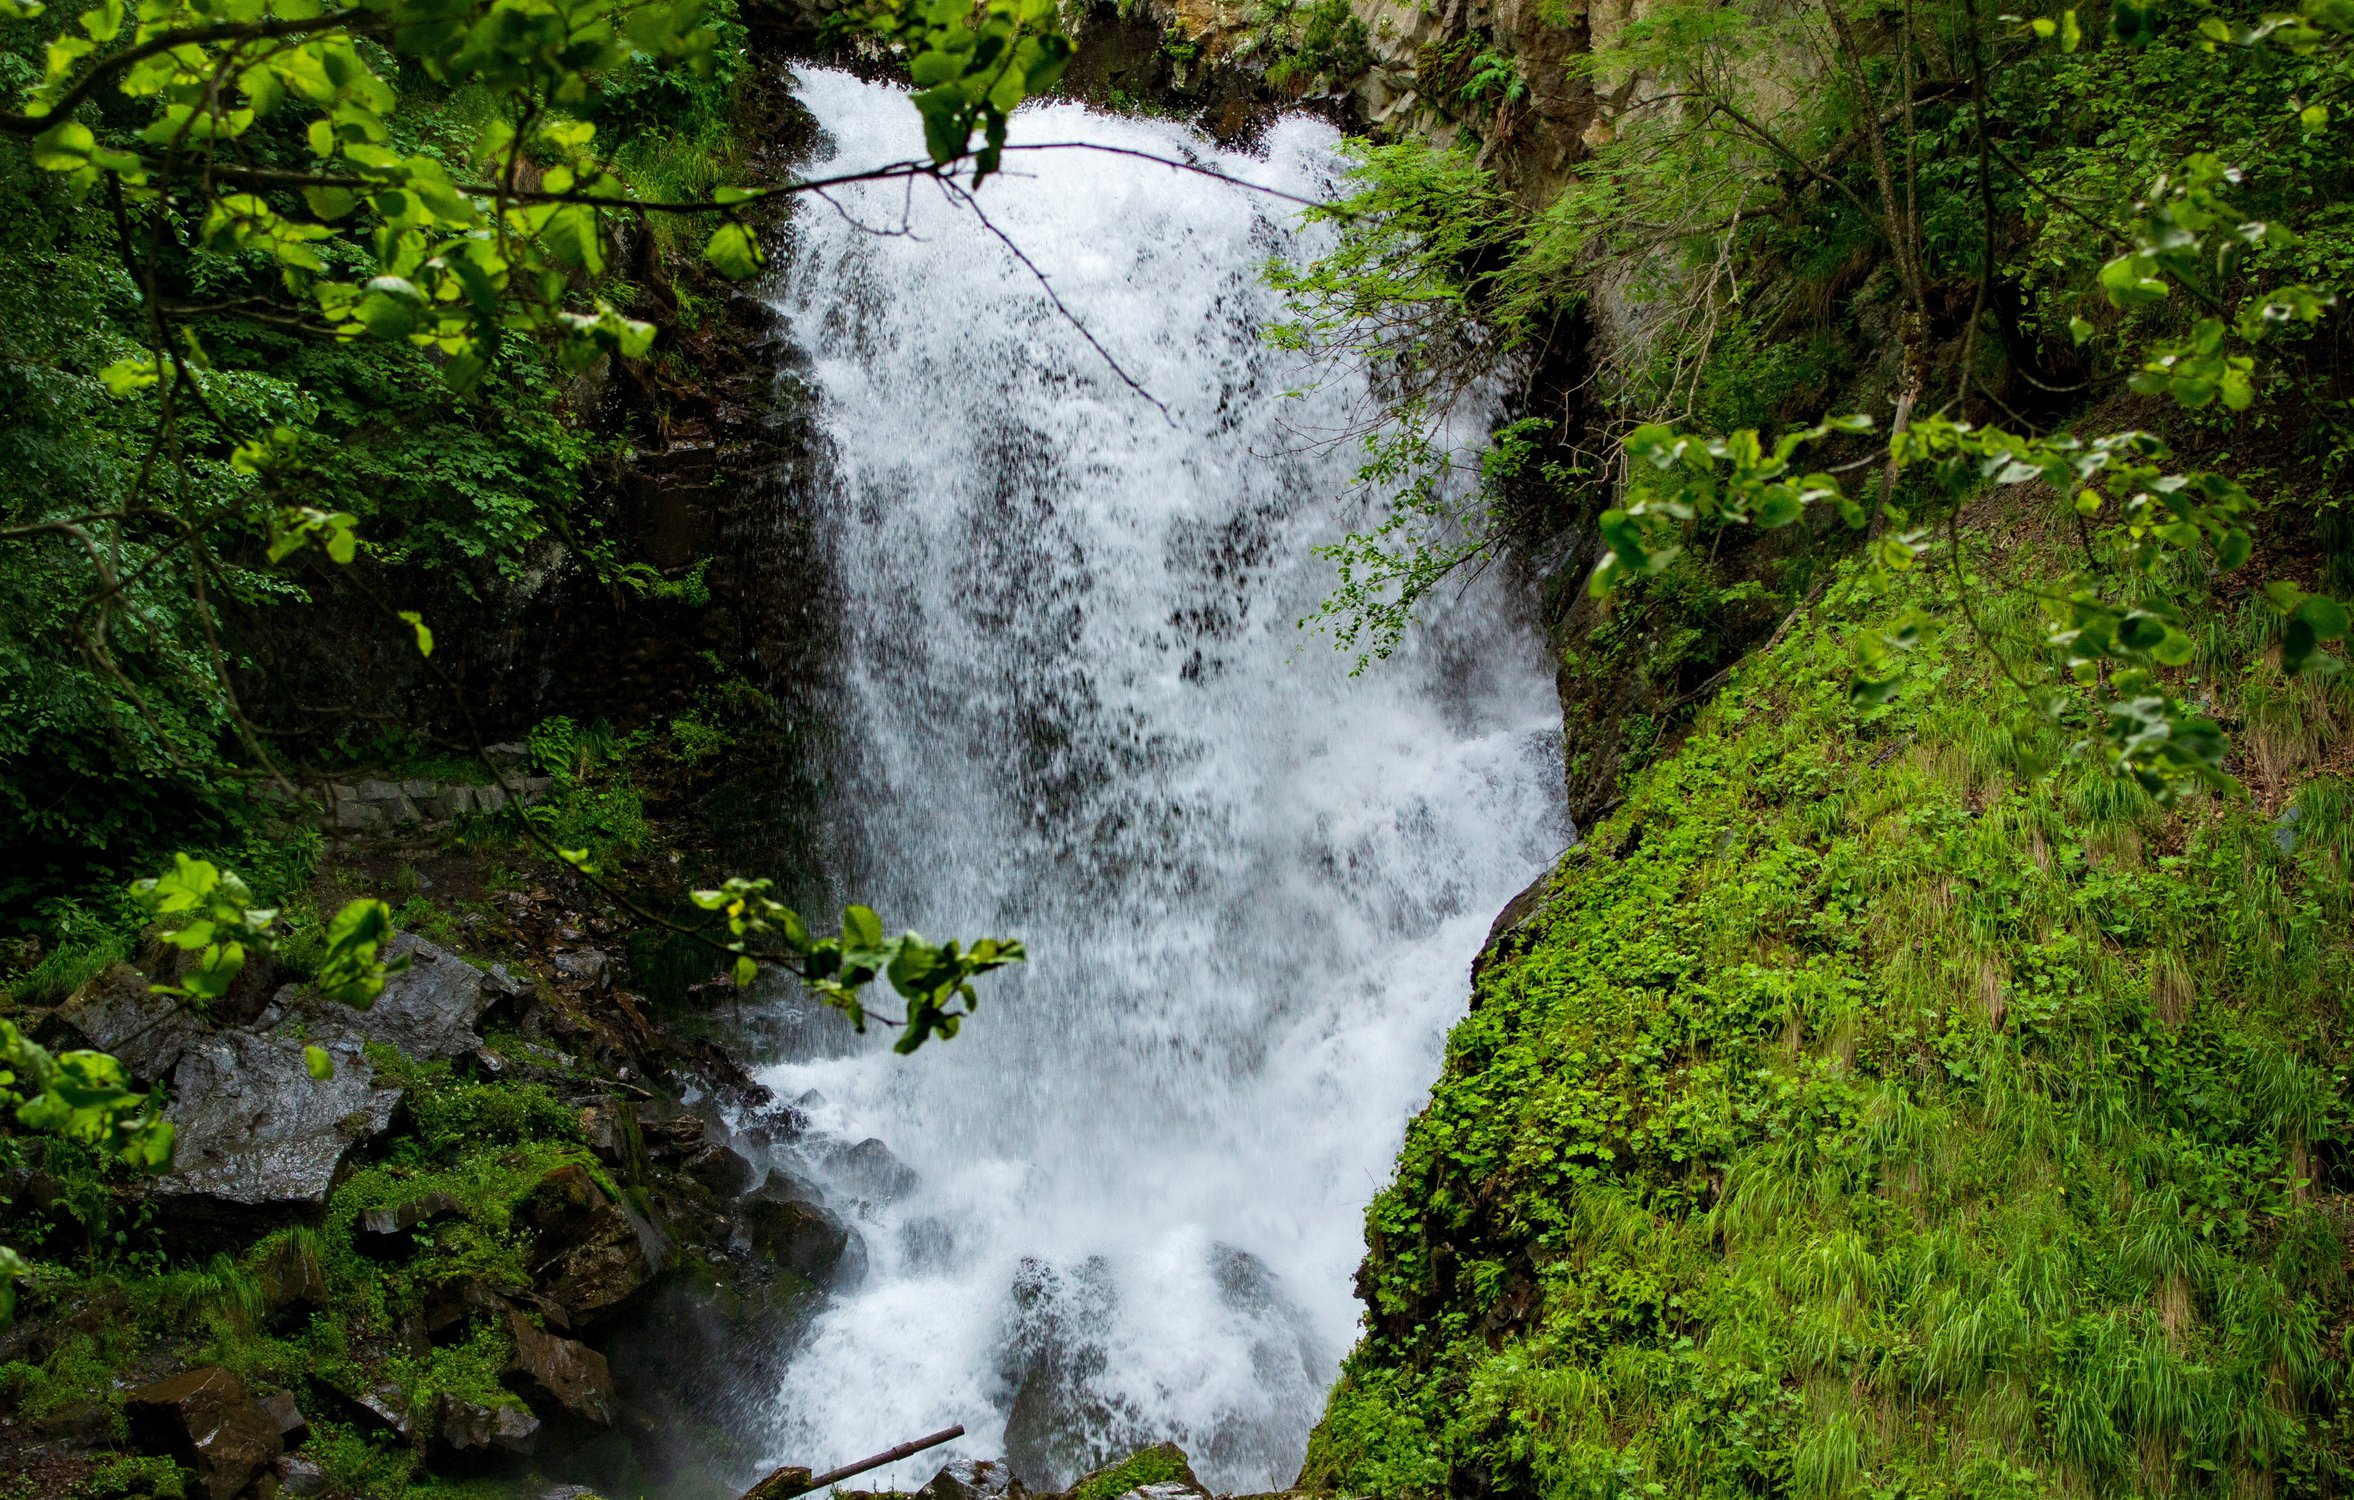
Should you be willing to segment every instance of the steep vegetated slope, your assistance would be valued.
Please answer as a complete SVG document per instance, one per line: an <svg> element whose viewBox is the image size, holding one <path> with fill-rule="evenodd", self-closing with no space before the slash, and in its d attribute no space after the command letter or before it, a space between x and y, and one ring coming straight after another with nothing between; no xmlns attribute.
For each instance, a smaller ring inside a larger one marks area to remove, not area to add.
<svg viewBox="0 0 2354 1500"><path fill-rule="evenodd" d="M1855 705L1841 638L1892 606L1852 602L1836 582L1808 620L1740 668L1676 751L1636 775L1483 970L1432 1101L1369 1215L1368 1326L1314 1442L1310 1481L1378 1494L2125 1494L2196 1490L2331 1493L2352 1454L2337 1411L2353 1297L2345 1274L2345 1000L2354 976L2354 795L2341 768L2354 699L2342 688L2280 682L2248 617L2202 644L2197 675L2255 724L2248 753L2276 774L2273 796L2160 811L2134 790L2083 768L2027 779L1989 664L1957 633L1927 646L1888 705Z"/></svg>
<svg viewBox="0 0 2354 1500"><path fill-rule="evenodd" d="M1572 792L1587 838L1500 926L1437 1084L1368 1220L1367 1325L1312 1444L1303 1485L1379 1496L2338 1494L2348 1479L2347 1001L2354 974L2354 697L2327 646L2354 578L2344 509L2348 139L2337 109L2349 18L2320 6L2265 34L2255 12L1825 6L1357 9L1372 66L1333 85L1378 125L1325 261L1278 270L1301 315L1280 337L1388 361L1393 427L1369 432L1368 514L1324 623L1369 659L1461 568L1509 558L1533 575L1558 641ZM1447 449L1438 418L1501 389L1507 421L1481 453ZM1776 470L1777 439L1852 412L1875 429L1815 432ZM2127 484L2082 455L2131 449L2153 465ZM1253 33L1223 10L1203 30L1247 58ZM2194 539L2196 502L2213 494L2234 518Z"/></svg>

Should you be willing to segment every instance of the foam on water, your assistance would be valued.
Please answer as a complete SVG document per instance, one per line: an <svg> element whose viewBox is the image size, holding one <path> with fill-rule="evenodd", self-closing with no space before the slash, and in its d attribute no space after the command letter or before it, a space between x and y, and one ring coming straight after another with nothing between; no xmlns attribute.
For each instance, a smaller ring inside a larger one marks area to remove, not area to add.
<svg viewBox="0 0 2354 1500"><path fill-rule="evenodd" d="M868 1273L817 1316L775 1397L776 1457L824 1465L959 1421L972 1456L1011 1452L1030 1484L1054 1484L1128 1444L1176 1437L1215 1486L1247 1491L1288 1482L1356 1322L1362 1214L1429 1084L1489 917L1563 845L1555 701L1541 645L1492 579L1473 584L1437 628L1364 675L1297 623L1332 581L1313 547L1346 531L1353 456L1303 439L1342 426L1361 385L1347 373L1307 400L1284 398L1306 375L1258 334L1279 309L1258 268L1303 246L1289 204L1143 161L1072 151L1014 156L980 201L1168 417L1124 386L985 227L931 186L867 185L804 208L775 302L811 364L835 479L819 504L844 594L837 825L851 887L892 922L937 935L1020 935L1034 956L1026 972L985 982L982 1015L957 1038L900 1059L881 1037L813 1046L763 1076L786 1099L814 1090L813 1124L848 1141L875 1135L920 1176L912 1192L856 1201ZM1277 124L1259 157L1216 151L1183 127L1052 106L1019 115L1014 140L1089 140L1193 159L1298 194L1330 189L1336 134L1306 119ZM802 91L835 146L831 170L921 154L916 115L900 91L818 70ZM935 1452L885 1476L911 1486L941 1460Z"/></svg>

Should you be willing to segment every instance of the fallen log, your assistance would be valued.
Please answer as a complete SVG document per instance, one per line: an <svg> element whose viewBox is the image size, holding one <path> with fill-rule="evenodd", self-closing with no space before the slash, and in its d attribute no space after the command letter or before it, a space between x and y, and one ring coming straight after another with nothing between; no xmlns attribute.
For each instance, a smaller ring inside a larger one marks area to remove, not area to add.
<svg viewBox="0 0 2354 1500"><path fill-rule="evenodd" d="M806 1467L788 1466L775 1470L744 1493L739 1500L789 1500L793 1497L825 1489L846 1479L895 1462L964 1435L965 1430L960 1424L905 1443L853 1463L814 1476Z"/></svg>

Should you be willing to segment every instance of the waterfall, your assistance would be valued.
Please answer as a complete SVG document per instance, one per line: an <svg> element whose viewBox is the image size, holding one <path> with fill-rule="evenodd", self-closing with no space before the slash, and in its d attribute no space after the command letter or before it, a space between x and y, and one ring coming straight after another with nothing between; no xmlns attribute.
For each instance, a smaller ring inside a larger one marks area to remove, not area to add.
<svg viewBox="0 0 2354 1500"><path fill-rule="evenodd" d="M1290 203L1130 157L1057 151L1013 156L979 201L1110 356L1168 410L1129 389L987 227L929 183L856 186L802 206L773 301L808 363L834 476L816 503L841 590L833 826L850 893L929 936L1021 936L1033 961L984 983L981 1015L957 1037L900 1058L885 1035L804 1039L761 1078L829 1139L877 1139L906 1169L829 1182L863 1239L864 1275L829 1298L795 1350L774 1403L774 1457L823 1467L959 1421L970 1457L1010 1453L1027 1483L1053 1486L1132 1445L1174 1437L1213 1486L1244 1491L1288 1483L1356 1323L1362 1216L1431 1080L1489 917L1564 844L1555 700L1542 644L1495 578L1473 580L1439 624L1363 675L1299 622L1333 581L1314 548L1347 530L1355 450L1339 443L1364 386L1344 369L1301 398L1309 374L1259 338L1280 307L1259 279L1266 259L1307 249ZM1257 156L1216 150L1183 126L1047 105L1018 116L1015 141L1086 140L1188 159L1300 195L1331 190L1337 134L1305 118L1275 124ZM922 154L917 116L899 90L812 70L801 93L831 142L826 172ZM943 1459L937 1451L861 1483L916 1485Z"/></svg>

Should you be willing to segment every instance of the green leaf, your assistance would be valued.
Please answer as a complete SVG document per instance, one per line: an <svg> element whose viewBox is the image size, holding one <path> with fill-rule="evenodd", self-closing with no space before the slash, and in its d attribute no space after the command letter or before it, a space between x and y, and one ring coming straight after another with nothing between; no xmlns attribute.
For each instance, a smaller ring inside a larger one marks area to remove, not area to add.
<svg viewBox="0 0 2354 1500"><path fill-rule="evenodd" d="M733 979L737 987L742 988L750 987L757 975L758 963L751 956L739 955L733 964Z"/></svg>
<svg viewBox="0 0 2354 1500"><path fill-rule="evenodd" d="M313 1080L325 1081L331 1079L335 1072L333 1060L326 1050L316 1045L305 1045L304 1054L306 1071Z"/></svg>
<svg viewBox="0 0 2354 1500"><path fill-rule="evenodd" d="M723 275L734 280L745 280L758 273L764 263L764 257L757 240L743 224L731 221L720 226L712 235L705 249L705 258Z"/></svg>
<svg viewBox="0 0 2354 1500"><path fill-rule="evenodd" d="M421 656L430 657L434 648L434 638L431 629L427 626L418 612L404 610L398 612L399 618L410 625L414 632L417 648Z"/></svg>
<svg viewBox="0 0 2354 1500"><path fill-rule="evenodd" d="M842 929L846 946L867 949L879 948L883 940L881 923L876 913L866 906L850 905L844 911Z"/></svg>

